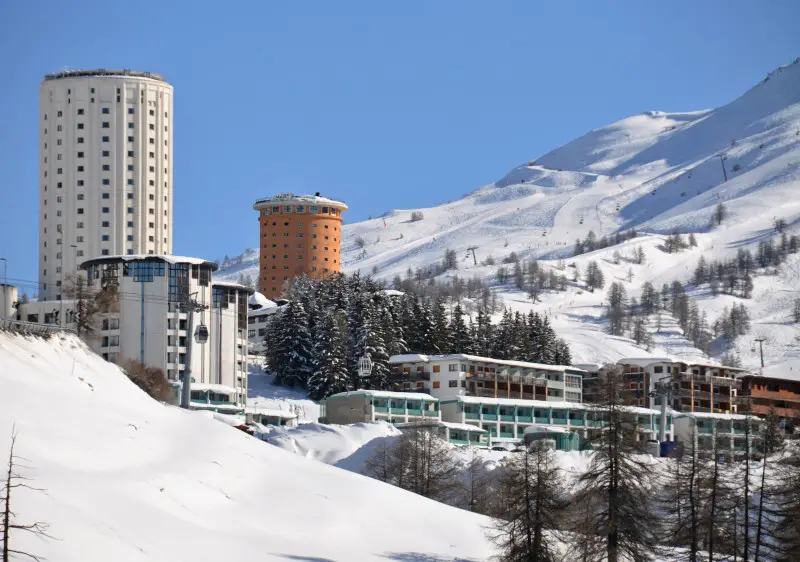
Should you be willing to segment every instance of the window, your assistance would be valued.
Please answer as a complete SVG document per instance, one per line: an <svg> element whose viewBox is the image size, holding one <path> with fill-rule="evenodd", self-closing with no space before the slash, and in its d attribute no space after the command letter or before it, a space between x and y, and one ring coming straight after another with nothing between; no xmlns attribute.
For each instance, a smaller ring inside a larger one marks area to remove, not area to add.
<svg viewBox="0 0 800 562"><path fill-rule="evenodd" d="M127 185L134 185L134 179L130 178L128 179L127 180Z"/></svg>
<svg viewBox="0 0 800 562"><path fill-rule="evenodd" d="M77 125L77 129L80 130L84 129L84 124L82 123L78 123ZM82 140L79 140L79 142L82 142Z"/></svg>
<svg viewBox="0 0 800 562"><path fill-rule="evenodd" d="M135 128L134 127L134 123L133 122L129 122L128 124L128 128L131 129Z"/></svg>
<svg viewBox="0 0 800 562"><path fill-rule="evenodd" d="M109 108L105 107L101 109L102 114L108 114L110 113Z"/></svg>
<svg viewBox="0 0 800 562"><path fill-rule="evenodd" d="M127 223L127 227L132 228L134 227L134 222L132 221L128 221Z"/></svg>
<svg viewBox="0 0 800 562"><path fill-rule="evenodd" d="M132 214L133 214L134 210L134 208L132 207L127 207L127 213Z"/></svg>
<svg viewBox="0 0 800 562"><path fill-rule="evenodd" d="M150 123L152 124L149 124L149 128L150 130L154 130L155 128L154 124Z"/></svg>
<svg viewBox="0 0 800 562"><path fill-rule="evenodd" d="M458 380L450 380L449 383L449 387L452 388L457 388L458 386Z"/></svg>
<svg viewBox="0 0 800 562"><path fill-rule="evenodd" d="M107 136L103 136L102 138L102 142L109 142L109 137Z"/></svg>
<svg viewBox="0 0 800 562"><path fill-rule="evenodd" d="M84 209L82 208L78 208L77 210L77 214L81 215L84 214Z"/></svg>
<svg viewBox="0 0 800 562"><path fill-rule="evenodd" d="M76 225L78 229L82 229L84 227L84 223L82 222L77 222L77 225Z"/></svg>
<svg viewBox="0 0 800 562"><path fill-rule="evenodd" d="M101 253L101 255L109 255L109 250L107 249L103 249Z"/></svg>
<svg viewBox="0 0 800 562"><path fill-rule="evenodd" d="M153 138L149 138L149 144L155 144L155 139Z"/></svg>
<svg viewBox="0 0 800 562"><path fill-rule="evenodd" d="M110 123L108 122L102 122L102 128L108 128L110 127Z"/></svg>
<svg viewBox="0 0 800 562"><path fill-rule="evenodd" d="M154 110L152 109L149 110L149 115L152 116L154 116Z"/></svg>
<svg viewBox="0 0 800 562"><path fill-rule="evenodd" d="M127 235L127 241L133 241L133 235L129 235L131 234Z"/></svg>
<svg viewBox="0 0 800 562"><path fill-rule="evenodd" d="M110 194L108 192L104 192L103 194L102 192L102 199L110 199Z"/></svg>
<svg viewBox="0 0 800 562"><path fill-rule="evenodd" d="M109 213L110 211L109 207L103 207L102 209L102 213Z"/></svg>
<svg viewBox="0 0 800 562"><path fill-rule="evenodd" d="M102 184L105 185L110 185L110 180L108 178L104 178L102 181Z"/></svg>
<svg viewBox="0 0 800 562"><path fill-rule="evenodd" d="M154 200L154 194L149 194L149 200Z"/></svg>
<svg viewBox="0 0 800 562"><path fill-rule="evenodd" d="M432 386L433 389L437 389L440 388L440 381L433 381Z"/></svg>
<svg viewBox="0 0 800 562"><path fill-rule="evenodd" d="M449 372L457 372L458 370L458 364L450 364L448 367Z"/></svg>
<svg viewBox="0 0 800 562"><path fill-rule="evenodd" d="M133 143L134 141L134 137L132 136L128 136L127 139L128 142Z"/></svg>
<svg viewBox="0 0 800 562"><path fill-rule="evenodd" d="M84 195L83 193L79 193L78 195L77 193L77 200L82 201L80 200L84 200ZM60 203L61 198L59 197L58 199Z"/></svg>
<svg viewBox="0 0 800 562"><path fill-rule="evenodd" d="M82 236L77 236L76 241L78 243L82 243L84 241L84 237Z"/></svg>
<svg viewBox="0 0 800 562"><path fill-rule="evenodd" d="M127 154L128 157L134 157L134 151L128 151Z"/></svg>
<svg viewBox="0 0 800 562"><path fill-rule="evenodd" d="M127 170L130 171L134 171L134 165L132 164L128 164L127 166Z"/></svg>
<svg viewBox="0 0 800 562"><path fill-rule="evenodd" d="M432 371L435 373L439 373L440 371L440 365L435 365L432 367Z"/></svg>
<svg viewBox="0 0 800 562"><path fill-rule="evenodd" d="M127 199L131 200L134 199L134 194L132 193L127 193Z"/></svg>
<svg viewBox="0 0 800 562"><path fill-rule="evenodd" d="M134 109L133 107L129 107L128 110L128 114L134 114Z"/></svg>
<svg viewBox="0 0 800 562"><path fill-rule="evenodd" d="M104 234L103 236L102 234L102 241L109 241L109 236L108 234Z"/></svg>
<svg viewBox="0 0 800 562"><path fill-rule="evenodd" d="M83 165L79 165L78 167L77 165L77 172L82 172L84 171L84 167Z"/></svg>

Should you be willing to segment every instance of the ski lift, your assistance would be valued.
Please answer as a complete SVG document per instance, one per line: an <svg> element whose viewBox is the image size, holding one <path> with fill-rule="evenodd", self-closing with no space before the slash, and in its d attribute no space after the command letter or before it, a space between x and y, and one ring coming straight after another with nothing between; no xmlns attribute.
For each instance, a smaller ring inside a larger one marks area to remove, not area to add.
<svg viewBox="0 0 800 562"><path fill-rule="evenodd" d="M581 224L581 226L584 222L584 218L582 214L579 219L579 224Z"/></svg>
<svg viewBox="0 0 800 562"><path fill-rule="evenodd" d="M616 211L619 211L620 210L620 206L618 202L616 205Z"/></svg>
<svg viewBox="0 0 800 562"><path fill-rule="evenodd" d="M360 377L368 377L371 373L373 365L369 355L365 355L360 358L358 364L358 373Z"/></svg>
<svg viewBox="0 0 800 562"><path fill-rule="evenodd" d="M542 234L543 237L546 237L546 231L543 231Z"/></svg>
<svg viewBox="0 0 800 562"><path fill-rule="evenodd" d="M198 344L203 344L207 342L209 334L208 328L204 324L200 324L195 330L194 336L195 340Z"/></svg>

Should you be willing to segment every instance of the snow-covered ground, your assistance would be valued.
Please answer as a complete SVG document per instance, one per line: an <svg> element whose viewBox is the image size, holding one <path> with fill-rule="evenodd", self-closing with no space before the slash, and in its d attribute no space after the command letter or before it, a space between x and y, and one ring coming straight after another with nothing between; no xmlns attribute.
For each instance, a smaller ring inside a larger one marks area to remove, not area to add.
<svg viewBox="0 0 800 562"><path fill-rule="evenodd" d="M800 233L800 62L770 72L768 78L729 104L713 110L678 113L646 112L595 130L531 162L515 168L498 181L439 207L388 211L383 217L344 226L342 248L343 271L370 274L389 281L409 268L426 267L441 260L446 249L455 249L461 258L457 275L493 280L498 266L474 265L466 250L474 245L479 262L491 255L498 261L513 251L525 259L537 258L544 267L558 267L560 257L584 270L589 260L598 260L608 282L621 279L631 296L637 296L646 280L660 288L664 282L688 281L699 256L722 260L773 235L774 218L785 218L791 235ZM789 321L792 300L800 295L800 264L795 254L776 276L755 278L754 299L743 301L750 311L753 324L752 337L741 337L735 348L746 367L758 367L758 355L751 351L752 338L765 336L766 372L800 373L800 328ZM615 361L623 357L648 355L630 340L606 335L601 317L605 291L589 293L573 286L565 293L546 293L535 306L522 294L502 285L494 288L510 307L550 313L557 331L571 343L575 362ZM593 231L598 237L633 228L646 235L620 245L571 258L574 241ZM652 354L694 359L702 357L672 323L656 335ZM699 247L670 256L658 249L664 235L675 229L696 234ZM696 294L700 306L712 322L736 298ZM257 252L251 250L237 266L220 272L220 278L236 277L243 272L257 278ZM624 258L617 266L611 258L615 249L629 257L637 245L642 245L648 261L640 266ZM725 203L729 216L720 228L709 229L709 220L717 203ZM425 219L411 223L411 211L420 211ZM359 236L367 242L363 252L354 242ZM729 181L723 181L723 163Z"/></svg>
<svg viewBox="0 0 800 562"><path fill-rule="evenodd" d="M273 375L263 372L263 358L251 356L248 369L248 393L247 406L257 410L277 410L297 413L299 423L318 422L321 406L308 398L308 393L302 389L295 389L272 384Z"/></svg>
<svg viewBox="0 0 800 562"><path fill-rule="evenodd" d="M41 540L14 533L11 545L57 562L270 560L361 561L418 561L486 560L492 552L483 532L488 519L416 496L380 482L272 447L213 419L212 414L186 411L155 402L133 385L114 365L105 362L72 336L47 341L0 332L0 457L6 458L13 424L18 431L17 454L27 459L22 472L46 493L20 489L13 497L13 508L21 522L45 521L54 540Z"/></svg>

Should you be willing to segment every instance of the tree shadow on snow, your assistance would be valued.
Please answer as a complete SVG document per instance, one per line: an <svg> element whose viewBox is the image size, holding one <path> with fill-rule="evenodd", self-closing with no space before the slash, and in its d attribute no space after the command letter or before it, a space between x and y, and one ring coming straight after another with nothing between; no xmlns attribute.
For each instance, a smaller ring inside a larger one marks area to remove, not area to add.
<svg viewBox="0 0 800 562"><path fill-rule="evenodd" d="M441 556L415 552L389 552L381 555L383 557L396 562L477 562L476 559L455 557L445 557Z"/></svg>

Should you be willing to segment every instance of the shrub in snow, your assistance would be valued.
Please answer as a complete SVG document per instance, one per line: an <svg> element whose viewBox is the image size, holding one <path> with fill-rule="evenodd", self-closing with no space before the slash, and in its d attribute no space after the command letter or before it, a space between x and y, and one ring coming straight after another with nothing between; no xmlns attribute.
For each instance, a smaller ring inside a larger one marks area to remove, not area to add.
<svg viewBox="0 0 800 562"><path fill-rule="evenodd" d="M410 220L411 222L415 222L422 221L424 218L424 214L420 211L412 211Z"/></svg>
<svg viewBox="0 0 800 562"><path fill-rule="evenodd" d="M130 380L149 395L156 400L164 402L171 402L174 398L174 393L163 370L155 367L147 366L138 361L131 359L127 359L121 366Z"/></svg>

